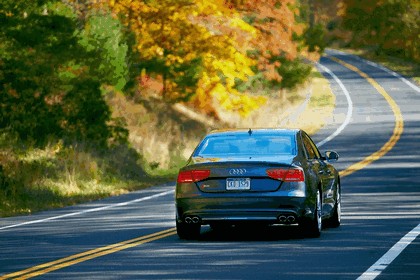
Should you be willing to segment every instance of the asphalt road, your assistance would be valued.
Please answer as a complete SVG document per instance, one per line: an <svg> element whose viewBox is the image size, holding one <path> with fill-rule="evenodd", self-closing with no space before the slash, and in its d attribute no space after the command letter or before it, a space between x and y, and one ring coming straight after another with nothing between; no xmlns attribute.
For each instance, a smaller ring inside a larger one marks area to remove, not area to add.
<svg viewBox="0 0 420 280"><path fill-rule="evenodd" d="M182 241L174 232L174 186L170 184L78 206L21 217L0 219L0 279L12 277L51 279L356 279L368 271L379 260L374 277L364 279L419 279L420 273L420 115L420 89L390 72L352 56L329 50L328 56L321 59L319 68L330 81L337 98L337 104L332 122L312 138L322 145L321 150L334 149L342 156L336 166L342 173L342 226L335 229L325 229L320 238L300 238L293 228L275 227L262 229L250 228L233 229L223 234L213 232L209 227L203 227L200 241ZM358 67L350 69L342 63Z"/></svg>

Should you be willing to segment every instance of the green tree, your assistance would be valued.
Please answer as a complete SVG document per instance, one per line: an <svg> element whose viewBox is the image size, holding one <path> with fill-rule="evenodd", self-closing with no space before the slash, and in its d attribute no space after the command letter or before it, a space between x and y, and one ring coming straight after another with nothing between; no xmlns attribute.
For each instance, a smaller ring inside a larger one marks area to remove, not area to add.
<svg viewBox="0 0 420 280"><path fill-rule="evenodd" d="M85 58L94 55L79 44L77 19L58 12L54 9L48 9L47 1L2 1L0 5L0 20L1 24L0 39L0 132L17 136L20 140L33 142L37 145L43 146L52 138L58 138L70 141L81 140L88 140L104 146L107 139L112 135L107 123L110 119L110 112L100 92L100 79L96 76L99 72L91 71L90 67L85 62ZM48 1L55 6L59 10L64 8L59 1Z"/></svg>
<svg viewBox="0 0 420 280"><path fill-rule="evenodd" d="M112 85L118 90L122 90L126 85L130 78L128 73L129 69L128 64L128 45L124 36L123 28L122 24L108 13L99 11L88 17L85 26L79 35L80 39L79 43L85 48L88 54L86 61L89 65L92 74L100 79L100 83Z"/></svg>
<svg viewBox="0 0 420 280"><path fill-rule="evenodd" d="M418 62L420 58L419 50L420 46L420 2L417 0L379 0L371 1L349 0L343 0L346 6L346 10L342 20L345 27L353 32L353 43L361 45L374 46L377 53L390 53L409 58L415 58Z"/></svg>

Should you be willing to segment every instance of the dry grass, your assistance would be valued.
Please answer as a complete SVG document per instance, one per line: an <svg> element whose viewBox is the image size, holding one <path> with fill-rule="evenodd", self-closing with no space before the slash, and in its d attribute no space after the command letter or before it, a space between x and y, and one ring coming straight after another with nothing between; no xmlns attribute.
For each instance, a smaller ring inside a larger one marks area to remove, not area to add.
<svg viewBox="0 0 420 280"><path fill-rule="evenodd" d="M326 79L319 77L314 77L310 87L311 93L308 104L305 109L298 114L294 121L290 123L291 126L301 128L311 135L316 133L320 129L327 123L331 121L332 114L335 107L335 96L332 92L328 82Z"/></svg>
<svg viewBox="0 0 420 280"><path fill-rule="evenodd" d="M335 106L335 97L330 88L328 81L322 77L318 76L314 72L312 80L304 86L293 91L283 92L279 92L268 97L268 100L266 104L253 112L246 118L241 118L231 112L220 111L220 117L232 127L243 128L254 128L258 127L271 128L300 128L306 130L309 134L313 134L326 124L331 116Z"/></svg>
<svg viewBox="0 0 420 280"><path fill-rule="evenodd" d="M146 164L145 169L149 173L154 174L159 171L178 168L180 163L190 156L191 150L198 142L211 128L208 124L191 118L186 114L173 106L155 98L132 100L127 98L120 94L114 94L109 97L109 103L112 105L114 117L123 117L126 121L130 133L129 136L130 143L135 150L143 157Z"/></svg>
<svg viewBox="0 0 420 280"><path fill-rule="evenodd" d="M239 114L219 109L218 113L223 121L226 122L228 127L243 128L254 128L258 127L271 128L283 126L282 124L300 105L304 101L307 94L307 88L303 88L292 92L287 92L279 91L268 96L266 104L249 114L246 118L242 118Z"/></svg>
<svg viewBox="0 0 420 280"><path fill-rule="evenodd" d="M250 113L247 118L243 118L238 114L218 108L219 122L195 112L193 108L189 108L181 104L169 105L155 97L129 99L121 94L115 93L110 94L108 100L112 107L114 117L124 118L130 133L129 139L132 146L144 159L146 171L150 174L166 173L177 170L188 158L196 145L204 135L213 129L220 128L252 128L261 127L272 128L276 127L293 128L301 128L312 134L323 126L331 115L334 108L335 97L332 93L327 80L314 73L312 80L304 86L293 91L284 91L272 92L268 95L264 94L269 99L265 105Z"/></svg>

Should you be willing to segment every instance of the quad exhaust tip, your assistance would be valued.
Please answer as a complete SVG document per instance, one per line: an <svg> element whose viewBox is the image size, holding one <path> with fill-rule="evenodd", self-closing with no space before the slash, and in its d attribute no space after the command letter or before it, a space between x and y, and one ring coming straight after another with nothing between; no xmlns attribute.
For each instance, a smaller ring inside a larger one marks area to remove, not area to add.
<svg viewBox="0 0 420 280"><path fill-rule="evenodd" d="M185 223L189 224L193 223L194 224L200 223L201 219L197 216L187 216L187 218L186 216L184 220L185 222Z"/></svg>
<svg viewBox="0 0 420 280"><path fill-rule="evenodd" d="M286 215L282 215L278 217L279 222L285 224L291 224L295 223L296 219L295 216L291 215L285 216Z"/></svg>
<svg viewBox="0 0 420 280"><path fill-rule="evenodd" d="M287 221L287 217L285 216L279 216L278 220L282 223L285 223Z"/></svg>

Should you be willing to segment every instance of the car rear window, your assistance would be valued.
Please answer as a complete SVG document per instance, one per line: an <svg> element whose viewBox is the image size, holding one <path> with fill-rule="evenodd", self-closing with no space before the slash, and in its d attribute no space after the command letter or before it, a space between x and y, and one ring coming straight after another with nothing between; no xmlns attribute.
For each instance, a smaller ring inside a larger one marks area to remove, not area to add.
<svg viewBox="0 0 420 280"><path fill-rule="evenodd" d="M210 157L233 156L263 156L284 155L296 155L296 148L294 136L288 135L284 136L278 135L257 135L253 136L245 135L228 135L224 136L212 136L205 138L199 146L193 156Z"/></svg>

